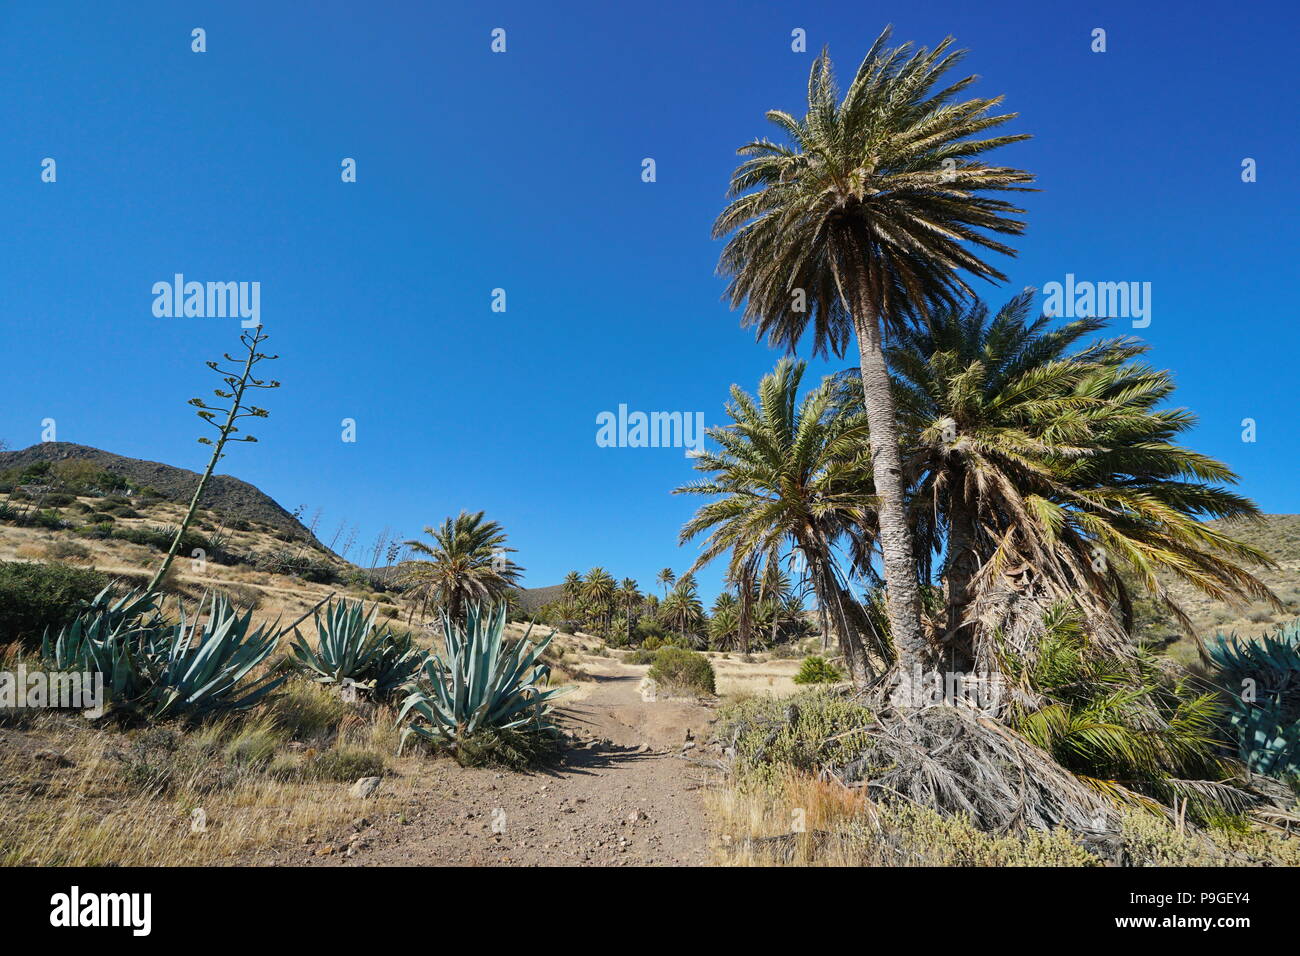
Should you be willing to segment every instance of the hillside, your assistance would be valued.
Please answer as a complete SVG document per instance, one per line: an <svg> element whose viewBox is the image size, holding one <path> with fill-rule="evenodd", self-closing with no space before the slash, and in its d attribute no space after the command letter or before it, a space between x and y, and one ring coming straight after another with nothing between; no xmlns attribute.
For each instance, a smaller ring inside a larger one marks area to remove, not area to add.
<svg viewBox="0 0 1300 956"><path fill-rule="evenodd" d="M1258 524L1212 521L1208 524L1268 553L1280 565L1275 569L1251 569L1287 607L1280 612L1262 602L1254 602L1243 607L1234 607L1208 598L1187 584L1166 579L1176 601L1192 620L1197 636L1203 639L1220 632L1249 636L1258 635L1300 616L1300 515L1268 515ZM1157 645L1166 647L1172 655L1186 662L1196 657L1195 643L1179 627L1171 615L1147 599L1138 603L1139 634Z"/></svg>
<svg viewBox="0 0 1300 956"><path fill-rule="evenodd" d="M559 600L562 595L563 586L558 584L551 586L521 589L520 595L520 606L525 610L534 611L546 604Z"/></svg>
<svg viewBox="0 0 1300 956"><path fill-rule="evenodd" d="M152 488L166 501L188 505L200 478L197 472L161 463L125 457L92 447L68 442L44 442L21 450L0 452L0 473L16 468L24 468L39 462L86 461L98 468L123 476L136 488ZM199 506L229 521L238 518L260 523L301 538L311 537L307 529L284 508L252 484L228 475L213 475L205 491Z"/></svg>

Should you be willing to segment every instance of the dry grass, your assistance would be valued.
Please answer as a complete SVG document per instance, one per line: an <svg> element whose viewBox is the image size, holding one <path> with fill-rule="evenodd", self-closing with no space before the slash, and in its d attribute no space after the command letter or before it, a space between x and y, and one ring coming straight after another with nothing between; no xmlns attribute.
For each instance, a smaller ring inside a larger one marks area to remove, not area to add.
<svg viewBox="0 0 1300 956"><path fill-rule="evenodd" d="M730 787L708 795L709 807L719 831L719 862L730 866L1088 866L1100 864L1064 830L998 837L978 830L960 818L945 818L923 809L875 804L838 784L791 772L776 785L753 788Z"/></svg>
<svg viewBox="0 0 1300 956"><path fill-rule="evenodd" d="M81 717L47 712L10 712L0 727L0 787L7 809L0 823L0 865L197 865L234 862L251 863L287 847L303 845L343 827L363 812L371 817L396 812L410 788L403 778L419 771L420 756L394 759L397 737L391 708L344 704L324 688L294 680L282 697L248 714L190 728L174 725L127 730L91 725ZM377 795L363 802L349 794L354 775L389 774ZM202 811L203 826L195 826L195 811Z"/></svg>

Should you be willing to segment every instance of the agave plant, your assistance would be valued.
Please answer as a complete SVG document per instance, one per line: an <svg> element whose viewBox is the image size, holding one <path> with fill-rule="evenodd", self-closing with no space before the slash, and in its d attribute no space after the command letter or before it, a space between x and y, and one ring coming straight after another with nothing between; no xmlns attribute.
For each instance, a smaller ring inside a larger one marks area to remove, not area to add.
<svg viewBox="0 0 1300 956"><path fill-rule="evenodd" d="M133 591L115 600L106 588L90 606L52 640L47 632L42 642L42 656L57 670L103 673L113 711L150 719L177 717L195 718L252 707L287 678L268 675L250 679L251 673L269 657L281 634L275 627L251 627L252 610L240 616L223 595L212 593L206 615L189 621L182 606L178 623L168 623L159 615L159 593Z"/></svg>
<svg viewBox="0 0 1300 956"><path fill-rule="evenodd" d="M377 604L367 616L363 602L344 600L327 604L323 616L318 612L315 616L318 639L316 648L311 647L296 629L291 651L293 658L320 683L339 684L346 680L367 689L380 698L388 697L416 677L428 653L416 647L410 635L398 635L389 628L376 629Z"/></svg>
<svg viewBox="0 0 1300 956"><path fill-rule="evenodd" d="M555 632L536 642L530 642L531 624L522 639L508 647L503 639L506 611L504 605L485 607L475 604L469 606L463 622L445 612L441 619L447 656L429 655L423 666L424 681L407 696L397 721L411 720L402 733L399 751L411 734L455 749L484 731L518 731L556 739L560 732L551 720L552 700L566 689L548 687L550 668L540 660Z"/></svg>
<svg viewBox="0 0 1300 956"><path fill-rule="evenodd" d="M1218 635L1206 646L1206 654L1217 671L1219 683L1230 697L1229 721L1236 734L1240 756L1253 772L1281 778L1300 777L1300 622L1295 622L1255 641L1241 641L1235 636Z"/></svg>

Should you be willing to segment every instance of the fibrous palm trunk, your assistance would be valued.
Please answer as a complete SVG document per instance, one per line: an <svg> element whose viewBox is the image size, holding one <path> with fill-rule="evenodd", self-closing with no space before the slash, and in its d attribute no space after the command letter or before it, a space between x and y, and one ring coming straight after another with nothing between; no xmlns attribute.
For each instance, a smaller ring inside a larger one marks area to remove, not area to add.
<svg viewBox="0 0 1300 956"><path fill-rule="evenodd" d="M859 295L854 319L860 354L860 368L865 408L870 434L874 483L879 502L878 516L879 538L883 559L889 617L898 671L910 675L918 664L924 669L930 654L921 629L920 600L912 533L907 518L896 414L883 347L881 323L864 307L865 296Z"/></svg>
<svg viewBox="0 0 1300 956"><path fill-rule="evenodd" d="M965 620L971 597L970 585L978 568L978 558L974 551L974 524L972 514L954 494L951 501L945 576L945 600L947 612L945 650L953 655L958 667L964 667L969 663L973 650L969 624Z"/></svg>

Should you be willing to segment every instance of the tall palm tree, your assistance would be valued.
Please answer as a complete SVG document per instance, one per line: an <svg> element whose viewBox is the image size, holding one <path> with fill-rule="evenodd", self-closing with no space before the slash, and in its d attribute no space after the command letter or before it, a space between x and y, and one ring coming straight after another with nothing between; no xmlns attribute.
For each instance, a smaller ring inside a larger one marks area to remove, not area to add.
<svg viewBox="0 0 1300 956"><path fill-rule="evenodd" d="M584 583L581 573L575 570L567 573L561 587L561 592L568 607L567 613L572 617L576 612L576 604L582 595Z"/></svg>
<svg viewBox="0 0 1300 956"><path fill-rule="evenodd" d="M643 598L637 582L629 577L622 580L618 593L618 599L625 616L627 633L626 632L627 643L631 642L634 611L641 605Z"/></svg>
<svg viewBox="0 0 1300 956"><path fill-rule="evenodd" d="M1106 322L1087 318L1052 328L1047 317L1032 317L1033 290L1025 290L992 315L984 304L937 310L924 330L903 330L889 351L918 509L932 513L917 525L946 535L944 569L949 647L961 656L990 666L995 655L991 630L1001 628L1004 642L1016 630L997 617L976 633L976 622L1015 596L1033 594L1039 607L1067 598L1086 610L1095 636L1125 645L1132 615L1131 583L1151 592L1185 622L1162 577L1178 578L1217 600L1275 597L1239 563L1270 564L1266 554L1202 523L1205 518L1257 519L1256 505L1227 488L1237 477L1226 465L1174 443L1196 420L1185 409L1161 407L1174 388L1170 375L1139 362L1148 347L1129 337L1079 344ZM1106 626L1113 607L1120 611L1114 627Z"/></svg>
<svg viewBox="0 0 1300 956"><path fill-rule="evenodd" d="M601 618L604 635L608 634L617 588L616 580L602 567L595 567L587 573L583 587L583 595L592 606Z"/></svg>
<svg viewBox="0 0 1300 956"><path fill-rule="evenodd" d="M667 597L669 588L676 582L676 576L674 572L671 568L665 567L658 572L656 576L656 581L664 590L665 597Z"/></svg>
<svg viewBox="0 0 1300 956"><path fill-rule="evenodd" d="M875 640L837 565L836 548L848 533L869 523L876 499L871 485L866 416L836 413L834 382L827 381L797 400L806 364L783 358L760 383L758 401L733 385L727 411L733 423L707 432L721 448L696 455L694 468L711 476L674 491L712 496L683 527L680 536L682 543L707 532L695 569L730 551L727 574L734 581L757 560L773 566L790 543L803 554L820 606L834 628L853 677L863 680L873 672L866 648L869 642L878 661L887 657L888 649Z"/></svg>
<svg viewBox="0 0 1300 956"><path fill-rule="evenodd" d="M484 520L484 511L472 514L463 511L454 519L449 517L438 527L425 526L424 533L434 539L431 544L417 539L404 542L415 554L426 556L415 560L406 577L412 583L414 595L425 603L431 602L454 619L460 619L470 602L496 602L505 600L509 590L517 586L523 568L504 556L517 550L506 546L507 536L498 522Z"/></svg>
<svg viewBox="0 0 1300 956"><path fill-rule="evenodd" d="M965 56L948 37L934 48L887 47L889 28L875 40L841 100L826 52L814 62L809 78L807 115L801 120L778 109L765 114L790 142L754 141L737 150L746 159L732 173L729 203L714 225L714 238L729 236L718 270L730 278L729 295L733 308L744 303L744 321L772 343L793 350L812 322L815 353L842 355L852 337L858 345L866 414L870 423L874 483L879 497L879 540L887 585L892 637L901 667L908 669L930 656L921 625L920 597L913 539L909 529L895 412L884 354L885 337L940 302L951 302L970 291L962 273L997 281L1006 277L982 258L983 250L1014 254L991 234L1022 232L1021 209L988 193L1024 189L1032 177L1016 169L986 165L977 157L1025 135L984 136L1015 114L994 115L1001 98L957 99L976 79L973 75L945 85L944 75Z"/></svg>

